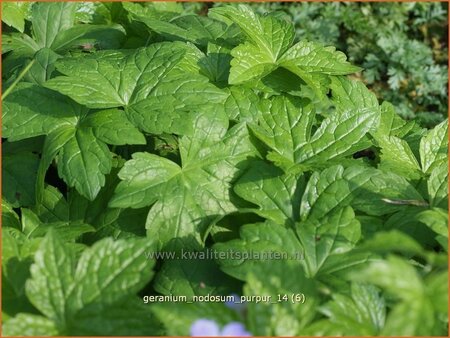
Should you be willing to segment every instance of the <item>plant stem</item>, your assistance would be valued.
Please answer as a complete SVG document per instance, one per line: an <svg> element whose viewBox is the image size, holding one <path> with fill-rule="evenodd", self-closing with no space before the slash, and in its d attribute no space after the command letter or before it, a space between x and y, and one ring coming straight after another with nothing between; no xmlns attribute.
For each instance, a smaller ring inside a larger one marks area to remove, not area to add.
<svg viewBox="0 0 450 338"><path fill-rule="evenodd" d="M21 80L31 68L35 61L35 59L33 59L21 72L19 75L11 85L10 87L6 89L2 96L3 101L6 98L14 88Z"/></svg>

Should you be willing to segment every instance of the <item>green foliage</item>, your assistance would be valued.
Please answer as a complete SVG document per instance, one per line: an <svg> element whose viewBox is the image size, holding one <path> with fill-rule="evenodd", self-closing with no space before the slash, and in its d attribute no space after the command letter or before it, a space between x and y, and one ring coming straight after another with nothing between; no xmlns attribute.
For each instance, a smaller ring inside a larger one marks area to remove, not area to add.
<svg viewBox="0 0 450 338"><path fill-rule="evenodd" d="M200 318L216 324L218 332L239 332L262 336L333 335L446 335L448 322L448 119L428 130L401 117L398 99L409 101L401 84L393 97L386 91L371 92L359 78L362 65L366 84L372 67L357 57L364 39L350 40L350 31L367 31L367 42L374 43L372 24L386 20L386 10L395 11L395 28L411 10L415 25L439 25L441 4L388 5L348 4L267 4L218 6L190 3L35 3L27 5L12 3L4 4L2 155L2 289L3 333L7 336L140 336L187 335ZM385 45L379 45L385 56L376 63L380 68L398 62L412 78L418 62L411 54L391 54ZM318 20L299 20L297 15L320 15L332 24L329 37L337 48L324 43ZM230 296L245 297L245 303L191 302L192 297ZM367 20L350 21L359 12L385 14ZM293 15L293 21L278 12L257 13L268 8L283 9ZM188 297L183 301L147 301L152 297ZM342 47L341 27L346 28L346 46ZM398 35L405 42L414 27ZM419 20L432 10L435 16L427 21ZM375 41L386 41L384 27Z"/></svg>
<svg viewBox="0 0 450 338"><path fill-rule="evenodd" d="M361 75L363 80L379 97L393 103L402 117L415 120L424 127L431 127L443 120L448 114L447 71L448 55L447 36L447 18L448 6L444 3L308 3L284 4L278 3L252 4L253 8L260 14L277 11L280 16L286 15L294 24L297 38L317 41L334 46L346 53L350 61L364 69Z"/></svg>

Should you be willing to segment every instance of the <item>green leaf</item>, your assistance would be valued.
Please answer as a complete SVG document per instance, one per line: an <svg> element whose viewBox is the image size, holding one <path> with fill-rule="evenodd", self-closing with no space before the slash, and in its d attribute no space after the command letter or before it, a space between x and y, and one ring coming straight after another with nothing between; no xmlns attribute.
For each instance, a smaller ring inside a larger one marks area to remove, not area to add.
<svg viewBox="0 0 450 338"><path fill-rule="evenodd" d="M95 136L92 130L88 129L87 130L80 128L74 132L60 150L58 161L58 172L68 185L74 187L83 195L92 200L96 197L102 187L105 183L104 175L110 172L111 168L111 154L106 144L98 141Z"/></svg>
<svg viewBox="0 0 450 338"><path fill-rule="evenodd" d="M59 325L65 326L67 320L66 311L68 305L67 299L73 288L73 280L75 265L75 259L73 254L53 232L49 232L42 242L35 256L35 261L31 268L31 276L26 285L26 292L28 297L34 306L41 311L44 315L52 320Z"/></svg>
<svg viewBox="0 0 450 338"><path fill-rule="evenodd" d="M433 167L435 168L431 170L430 176L427 182L428 193L429 197L430 206L434 207L438 207L445 208L448 206L448 165L447 161L443 162Z"/></svg>
<svg viewBox="0 0 450 338"><path fill-rule="evenodd" d="M2 251L2 261L6 264L9 259L15 257L20 257L20 246L19 248L20 239L17 239L14 235L15 231L12 229L17 229L15 228L6 227L2 229L3 246ZM22 235L20 232L19 233Z"/></svg>
<svg viewBox="0 0 450 338"><path fill-rule="evenodd" d="M35 62L24 78L32 82L41 85L49 79L55 69L54 63L61 57L49 48L41 48L34 56Z"/></svg>
<svg viewBox="0 0 450 338"><path fill-rule="evenodd" d="M333 300L324 304L319 311L328 317L331 325L335 334L344 335L355 335L368 336L377 335L384 326L386 314L385 302L378 289L371 285L367 284L351 283L351 296L347 296L342 294L332 294Z"/></svg>
<svg viewBox="0 0 450 338"><path fill-rule="evenodd" d="M55 92L35 85L23 84L13 91L4 104L4 119L3 132L11 141L38 135L47 135L39 170L37 186L37 199L42 200L43 181L45 173L55 157L58 156L58 173L70 187L74 187L82 194L91 200L95 198L105 182L104 175L110 173L112 156L105 142L118 145L129 144L146 144L145 138L128 120L123 111L117 109L87 112L86 108Z"/></svg>
<svg viewBox="0 0 450 338"><path fill-rule="evenodd" d="M158 238L160 245L164 246L175 237L193 243L202 243L212 223L217 219L231 212L236 211L236 207L230 201L230 185L235 175L239 170L237 166L253 153L253 147L250 143L245 125L239 124L226 132L226 118L218 112L199 115L195 128L195 134L191 137L184 136L180 141L181 167L171 161L148 154L137 154L133 160L127 162L118 176L123 180L118 186L110 203L110 207L140 207L154 203L148 215L147 222L148 236ZM220 176L215 173L220 172Z"/></svg>
<svg viewBox="0 0 450 338"><path fill-rule="evenodd" d="M408 134L415 126L415 121L410 121L408 122L402 119L395 110L394 106L390 102L384 101L380 107L381 113L380 120L380 124L377 130L374 134L379 135L384 135L389 137L394 136L401 138Z"/></svg>
<svg viewBox="0 0 450 338"><path fill-rule="evenodd" d="M233 85L248 83L253 80L262 78L276 69L277 67L271 54L266 54L266 52L258 50L260 49L251 43L248 42L237 47L230 52L234 59L230 62L231 66L229 79L229 83Z"/></svg>
<svg viewBox="0 0 450 338"><path fill-rule="evenodd" d="M385 260L373 262L364 269L353 276L355 280L369 282L384 289L392 295L405 301L413 303L418 296L423 295L424 290L424 286L420 277L414 267L407 263L405 260L395 256L390 256Z"/></svg>
<svg viewBox="0 0 450 338"><path fill-rule="evenodd" d="M164 295L187 296L189 299L195 295L224 295L231 294L233 290L232 287L237 285L236 281L223 273L211 258L212 252L207 250L198 252L192 251L183 251L178 255L179 259L167 259L153 281L153 285L156 291Z"/></svg>
<svg viewBox="0 0 450 338"><path fill-rule="evenodd" d="M59 32L71 28L73 25L75 17L76 4L72 3L34 3L32 7L32 12L31 14L33 30L33 35L36 41L41 48L46 47L51 47L55 40Z"/></svg>
<svg viewBox="0 0 450 338"><path fill-rule="evenodd" d="M293 260L303 260L303 249L293 230L268 221L265 223L247 224L240 228L240 239L236 239L225 243L216 243L213 248L218 254L219 259L221 253L225 254L225 258L218 260L222 270L228 274L238 279L245 280L247 273L254 270L260 265L268 264L271 265L272 261L264 259L256 259L257 255L260 257L270 257L271 252L274 256L275 253ZM234 254L233 256L226 255L231 249Z"/></svg>
<svg viewBox="0 0 450 338"><path fill-rule="evenodd" d="M299 203L300 205L302 180L299 180L299 175L293 174L284 174L278 169L272 165L262 162L255 162L249 170L236 183L233 190L242 198L254 204L258 205L259 209L250 209L259 215L278 224L292 225L299 219L298 210Z"/></svg>
<svg viewBox="0 0 450 338"><path fill-rule="evenodd" d="M29 240L16 228L12 228L5 226L2 230L2 311L4 315L13 316L22 312L36 312L25 294L25 284L30 275L30 266L32 262L31 254L27 251L31 246L35 246L35 243L31 244Z"/></svg>
<svg viewBox="0 0 450 338"><path fill-rule="evenodd" d="M54 159L58 154L61 149L69 140L73 136L74 132L72 126L64 126L54 131L49 133L45 140L44 147L43 147L41 159L38 170L36 192L36 198L37 202L42 203L44 196L45 180L45 176L48 169L51 165Z"/></svg>
<svg viewBox="0 0 450 338"><path fill-rule="evenodd" d="M311 277L317 274L330 255L341 254L350 250L355 246L361 235L360 223L355 218L353 210L349 207L344 208L330 213L318 220L314 219L309 220L298 225L296 231L304 251L304 255L305 259L304 263L307 276Z"/></svg>
<svg viewBox="0 0 450 338"><path fill-rule="evenodd" d="M446 317L448 314L448 271L443 271L441 272L435 273L428 276L425 281L426 283L426 288L427 298L429 298L432 304L434 309L438 312L442 313Z"/></svg>
<svg viewBox="0 0 450 338"><path fill-rule="evenodd" d="M286 162L286 167L291 163L299 163L301 155L300 148L310 140L310 135L315 119L315 113L312 106L308 100L301 99L293 97L278 96L271 100L266 100L262 102L260 108L262 112L259 126L251 124L251 128L257 137L270 147L275 152L270 156L275 159L281 164Z"/></svg>
<svg viewBox="0 0 450 338"><path fill-rule="evenodd" d="M199 60L200 72L204 75L208 77L210 81L222 87L228 85L228 79L230 68L230 62L232 58L230 53L230 49L226 47L212 43L208 43L207 48L207 55ZM231 90L234 87L230 87Z"/></svg>
<svg viewBox="0 0 450 338"><path fill-rule="evenodd" d="M401 210L413 203L423 206L427 204L421 196L407 180L397 175L372 168L368 168L357 166L351 166L345 169L341 166L333 166L320 172L314 172L307 184L300 206L300 215L302 220L309 218L314 218L319 219L332 211L347 205L352 205L355 209L363 211L370 215L380 215L392 213L396 211Z"/></svg>
<svg viewBox="0 0 450 338"><path fill-rule="evenodd" d="M129 296L135 294L149 282L153 275L152 268L154 264L154 260L147 259L144 253L153 246L152 242L144 239L134 240L121 240L113 241L110 237L97 242L90 248L84 251L77 265L74 275L73 281L74 285L70 293L67 298L69 314L75 314L83 308L93 303L112 304L117 301L125 299Z"/></svg>
<svg viewBox="0 0 450 338"><path fill-rule="evenodd" d="M15 154L4 154L2 164L2 175L3 179L2 192L4 199L11 204L12 207L33 206L35 202L35 193L36 177L39 164L39 160L38 156L30 152L20 152Z"/></svg>
<svg viewBox="0 0 450 338"><path fill-rule="evenodd" d="M105 328L115 327L114 321L121 312L110 312L98 318L93 315L93 311L97 313L105 311L109 307L114 307L114 302L120 309L122 304L149 282L153 274L152 269L155 261L148 258L143 254L153 246L152 242L142 239L138 240L132 239L114 241L110 238L99 241L90 248L84 250L76 266L73 250L63 243L55 233L51 231L45 237L35 255L35 262L31 268L31 278L27 281L26 290L28 297L36 308L55 323L57 327L67 333L76 332L86 332L86 316L93 316L96 322L102 322ZM134 314L145 315L137 304ZM133 320L130 312L130 317L124 318L124 322ZM95 330L93 325L90 330Z"/></svg>
<svg viewBox="0 0 450 338"><path fill-rule="evenodd" d="M101 336L106 335L117 336L121 335L146 336L160 336L162 333L159 322L156 321L148 305L142 303L142 298L134 297L123 302L117 302L112 305L96 304L80 311L75 317L69 331L72 336Z"/></svg>
<svg viewBox="0 0 450 338"><path fill-rule="evenodd" d="M422 169L425 173L430 173L436 166L440 165L443 161L447 162L448 156L448 119L439 124L431 130L421 139L420 144L420 154Z"/></svg>
<svg viewBox="0 0 450 338"><path fill-rule="evenodd" d="M81 125L84 127L91 128L96 138L106 143L115 145L136 144L146 144L145 136L139 132L137 128L132 125L122 110L114 109L110 109L108 110L104 110L93 112L86 116Z"/></svg>
<svg viewBox="0 0 450 338"><path fill-rule="evenodd" d="M243 32L251 42L262 50L274 60L275 60L289 48L294 38L294 30L292 24L286 21L278 19L274 16L270 15L262 17L254 13L250 7L241 4L236 7L228 6L212 10L213 14L223 16L235 23Z"/></svg>
<svg viewBox="0 0 450 338"><path fill-rule="evenodd" d="M389 229L395 229L403 232L410 236L424 247L430 247L436 245L435 239L435 235L432 230L422 223L417 219L419 214L424 211L426 211L429 209L423 207L411 206L405 205L403 208L386 219L384 223L384 228L388 230Z"/></svg>
<svg viewBox="0 0 450 338"><path fill-rule="evenodd" d="M21 313L15 317L6 321L3 327L3 334L6 336L56 336L60 334L60 332L57 328L54 322L44 317L32 314Z"/></svg>
<svg viewBox="0 0 450 338"><path fill-rule="evenodd" d="M30 275L30 266L32 262L31 257L23 258L18 256L10 258L7 262L3 262L2 266L2 311L9 316L13 316L23 312L36 312L25 294L25 284Z"/></svg>
<svg viewBox="0 0 450 338"><path fill-rule="evenodd" d="M2 129L3 137L7 137L11 141L15 141L40 135L45 135L61 127L68 126L74 126L77 121L77 117L83 109L72 102L62 95L36 85L23 83L18 85L3 103L3 122Z"/></svg>
<svg viewBox="0 0 450 338"><path fill-rule="evenodd" d="M387 253L398 252L403 253L407 255L413 255L424 256L425 252L421 245L416 241L412 238L404 233L394 229L389 231L380 231L376 233L370 238L362 243L357 247L356 251L363 251L370 252Z"/></svg>
<svg viewBox="0 0 450 338"><path fill-rule="evenodd" d="M16 29L22 33L24 32L25 20L29 7L29 3L19 2L7 2L2 4L2 21L8 25Z"/></svg>
<svg viewBox="0 0 450 338"><path fill-rule="evenodd" d="M406 303L407 302L400 303L393 308L387 318L385 327L381 332L382 335L400 335L404 336L421 335L429 334L432 330L435 323L435 318L430 300L422 297L417 297L416 302Z"/></svg>
<svg viewBox="0 0 450 338"><path fill-rule="evenodd" d="M406 141L394 136L387 137L383 135L383 137L377 138L378 144L381 147L380 162L379 168L383 170L393 172L404 177L411 179L417 179L421 178L422 172L419 164L411 149Z"/></svg>
<svg viewBox="0 0 450 338"><path fill-rule="evenodd" d="M166 37L170 40L188 41L201 46L206 46L210 42L215 42L222 39L227 39L228 32L227 31L227 26L223 23L207 17L195 15L187 15L177 16L167 21L162 21L158 15L159 13L155 12L145 16L137 16L136 19L142 22L152 30Z"/></svg>
<svg viewBox="0 0 450 338"><path fill-rule="evenodd" d="M197 114L205 111L222 110L222 103L226 99L227 94L209 83L207 78L203 76L195 74L188 74L184 71L174 75L159 83L157 90L155 89L150 96L128 107L127 111L127 115L130 120L144 131L157 134L165 133L173 133L181 135L192 135L195 121ZM147 113L152 110L152 114Z"/></svg>
<svg viewBox="0 0 450 338"><path fill-rule="evenodd" d="M2 53L12 52L10 57L6 58L5 65L8 65L9 59L17 59L32 57L30 56L41 48L37 44L32 38L25 34L13 33L8 34L2 34ZM8 66L16 67L17 66L14 62Z"/></svg>
<svg viewBox="0 0 450 338"><path fill-rule="evenodd" d="M430 210L426 210L421 212L416 216L419 221L425 224L438 234L448 239L448 214L447 210L442 209L438 208L434 208Z"/></svg>
<svg viewBox="0 0 450 338"><path fill-rule="evenodd" d="M128 79L122 74L120 66L117 62L127 54L116 52L101 52L94 55L90 55L82 57L64 59L55 64L58 71L68 76L59 76L49 80L45 85L49 88L59 92L70 97L77 102L92 108L111 108L126 105L131 93L125 91L135 88L137 84L129 83L124 83L124 89L120 92L120 82ZM129 77L135 75L133 70L138 67L132 64L126 72Z"/></svg>
<svg viewBox="0 0 450 338"><path fill-rule="evenodd" d="M241 86L232 86L225 89L230 93L224 105L225 110L230 120L241 122L243 121L248 122L256 122L257 118L260 113L258 107L259 97L255 94L253 90L249 88Z"/></svg>
<svg viewBox="0 0 450 338"><path fill-rule="evenodd" d="M1 211L2 209L2 216L1 221L2 219L2 225L8 227L19 229L20 229L20 223L19 218L15 211L13 210L13 206L6 201L2 198Z"/></svg>
<svg viewBox="0 0 450 338"><path fill-rule="evenodd" d="M308 142L297 150L300 155L297 161L299 163L314 163L328 161L352 154L357 151L364 149L365 144L364 138L367 133L376 128L379 122L379 107L375 96L360 82L353 82L341 77L332 78L332 101L336 108L336 112L324 120L319 127L311 137Z"/></svg>
<svg viewBox="0 0 450 338"><path fill-rule="evenodd" d="M341 78L333 80L333 101L336 106L336 112L324 119L316 131L312 133L315 120L315 113L312 106L308 101L280 96L270 101L264 101L262 109L263 113L260 122L260 126L252 126L255 135L265 143L274 151L267 157L286 169L295 164L300 164L310 166L322 165L351 154L366 147L365 135L375 127L379 120L379 110L377 100L362 83L351 82Z"/></svg>
<svg viewBox="0 0 450 338"><path fill-rule="evenodd" d="M292 24L272 16L261 17L255 14L248 6L242 5L235 7L227 7L217 8L212 11L215 15L219 15L225 17L235 23L243 32L249 41L233 49L231 54L234 58L231 63L231 69L229 81L230 84L237 84L260 78L277 68L277 60L290 46L294 37L294 32Z"/></svg>
<svg viewBox="0 0 450 338"><path fill-rule="evenodd" d="M116 49L120 48L122 40L124 39L124 29L119 25L89 25L85 24L83 25L78 25L59 32L51 46L52 50L59 53L62 53L71 48L76 47L84 47L82 46L105 49Z"/></svg>
<svg viewBox="0 0 450 338"><path fill-rule="evenodd" d="M115 194L113 198L110 202L110 207L131 207L138 208L150 205L157 201L158 197L164 193L166 183L181 173L181 168L175 163L169 160L153 154L145 153L135 153L132 155L133 159L126 162L119 174L119 176L122 181L115 190Z"/></svg>
<svg viewBox="0 0 450 338"><path fill-rule="evenodd" d="M344 53L337 51L333 46L326 47L316 42L304 41L300 41L289 49L279 60L279 64L297 74L301 77L300 73L296 72L298 68L301 72L312 73L318 73L330 75L344 75L360 71L361 68L352 65L347 61Z"/></svg>
<svg viewBox="0 0 450 338"><path fill-rule="evenodd" d="M44 222L50 223L53 222L62 222L70 220L69 213L70 213L68 204L61 192L53 186L47 185L43 193L43 199L31 210Z"/></svg>
<svg viewBox="0 0 450 338"><path fill-rule="evenodd" d="M307 278L301 268L298 262L284 261L280 261L276 260L269 265L260 265L258 269L251 270L246 279L247 283L244 287L244 296L270 296L271 300L259 303L248 302L248 310L249 331L256 336L260 336L264 335L271 336L294 336L301 332L301 329L313 319L316 306L317 306L316 291L316 286L313 280ZM288 297L284 301L284 295Z"/></svg>
<svg viewBox="0 0 450 338"><path fill-rule="evenodd" d="M22 232L29 238L37 238L44 237L49 232L55 232L61 240L65 242L69 242L74 241L79 238L82 234L95 231L95 230L92 226L78 222L70 222L69 219L62 221L43 223L32 210L21 208L22 216Z"/></svg>
<svg viewBox="0 0 450 338"><path fill-rule="evenodd" d="M170 19L183 13L184 8L181 3L163 2L150 2L144 3L124 2L122 5L124 9L134 16L144 16L157 17L166 19Z"/></svg>
<svg viewBox="0 0 450 338"><path fill-rule="evenodd" d="M346 278L347 275L354 270L365 266L369 263L373 261L378 261L378 257L373 254L365 252L356 252L354 250L338 255L331 255L325 262L321 269L321 275L325 281L326 280L330 279L330 275L335 275Z"/></svg>
<svg viewBox="0 0 450 338"><path fill-rule="evenodd" d="M117 52L100 52L89 56L63 59L56 64L57 70L67 76L60 76L47 81L46 86L67 95L76 101L91 108L105 108L122 107L126 108L127 117L137 126L144 131L158 134L163 132L183 134L190 134L194 118L192 111L211 108L205 106L205 101L213 104L222 103L226 98L226 94L214 86L208 83L208 79L198 74L187 74L186 71L192 72L192 64L197 64L199 51L182 43L164 43L154 44L149 47L138 49L135 53Z"/></svg>
<svg viewBox="0 0 450 338"><path fill-rule="evenodd" d="M291 47L294 37L294 30L292 24L274 15L260 16L254 13L251 8L245 5L240 5L236 7L226 7L216 8L211 11L214 16L236 24L246 36L248 41L234 48L231 53L234 58L231 62L229 84L238 84L262 78L279 67L284 67L297 75L314 88L318 88L314 74L341 75L349 74L361 70L347 63L344 53L336 52L334 47L325 47L315 42L302 41Z"/></svg>

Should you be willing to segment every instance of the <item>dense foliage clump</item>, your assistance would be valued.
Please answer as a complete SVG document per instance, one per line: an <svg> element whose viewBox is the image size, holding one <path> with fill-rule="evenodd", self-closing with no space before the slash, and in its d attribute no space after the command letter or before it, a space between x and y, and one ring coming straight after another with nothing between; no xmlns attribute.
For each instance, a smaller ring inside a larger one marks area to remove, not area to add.
<svg viewBox="0 0 450 338"><path fill-rule="evenodd" d="M448 120L442 121L430 130L400 117L398 107L371 92L360 79L362 70L335 48L299 34L292 22L277 11L261 15L246 5L218 6L203 13L203 5L171 3L49 3L4 4L2 134L2 290L3 334L8 335L119 335L123 336L188 335L290 336L295 335L446 335L448 322L448 224Z"/></svg>
<svg viewBox="0 0 450 338"><path fill-rule="evenodd" d="M430 128L445 119L448 113L448 66L448 45L447 3L340 3L277 3L251 4L259 14L275 11L283 13L294 22L298 39L308 39L335 46L347 54L350 61L363 67L361 78L376 94L378 98L392 102L401 116L408 120L415 119L421 126Z"/></svg>

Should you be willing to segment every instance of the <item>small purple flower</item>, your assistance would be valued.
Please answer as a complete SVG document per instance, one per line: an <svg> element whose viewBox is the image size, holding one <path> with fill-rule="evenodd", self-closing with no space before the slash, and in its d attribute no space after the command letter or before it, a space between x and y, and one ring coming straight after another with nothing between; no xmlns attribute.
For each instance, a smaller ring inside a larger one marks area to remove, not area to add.
<svg viewBox="0 0 450 338"><path fill-rule="evenodd" d="M191 326L190 331L190 335L194 337L199 336L218 336L220 335L219 328L216 322L212 320L204 319L197 319Z"/></svg>
<svg viewBox="0 0 450 338"><path fill-rule="evenodd" d="M240 337L248 337L252 335L249 332L245 330L245 326L241 323L237 322L231 322L226 325L220 331L219 325L215 321L206 319L198 319L191 325L190 332L191 336L217 336Z"/></svg>
<svg viewBox="0 0 450 338"><path fill-rule="evenodd" d="M229 295L233 297L233 301L226 301L225 304L227 307L236 311L241 314L245 311L246 307L246 306L245 302L241 302L240 299L240 297L236 294Z"/></svg>
<svg viewBox="0 0 450 338"><path fill-rule="evenodd" d="M247 331L246 331L245 327L242 323L236 322L231 322L226 325L223 328L221 332L221 336L236 337L249 337L252 335Z"/></svg>

